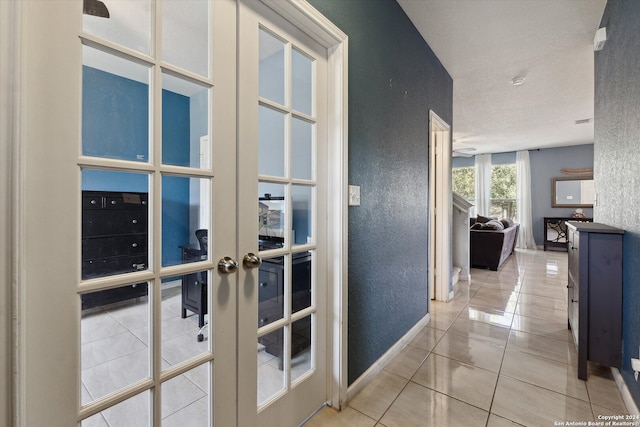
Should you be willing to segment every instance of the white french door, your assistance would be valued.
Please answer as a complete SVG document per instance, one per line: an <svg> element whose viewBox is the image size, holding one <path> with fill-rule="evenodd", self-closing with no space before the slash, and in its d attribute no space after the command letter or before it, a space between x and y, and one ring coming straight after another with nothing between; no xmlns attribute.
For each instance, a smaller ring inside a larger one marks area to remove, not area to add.
<svg viewBox="0 0 640 427"><path fill-rule="evenodd" d="M260 2L239 1L239 112L238 147L240 160L238 242L241 253L258 253L263 262L259 268L240 271L238 331L239 367L239 425L297 425L327 400L326 354L327 266L327 50Z"/></svg>
<svg viewBox="0 0 640 427"><path fill-rule="evenodd" d="M327 50L259 1L236 0L92 1L77 1L23 2L20 38L24 52L20 69L21 183L18 260L18 417L21 426L204 426L297 425L328 399L327 349L328 295L341 302L342 290L332 296L328 283L340 278L341 267L330 268L326 259L341 252L329 244L328 218L339 216L343 192L341 179L333 180L334 198L329 198L328 156L343 161L344 147L329 151ZM340 232L340 217L332 226Z"/></svg>

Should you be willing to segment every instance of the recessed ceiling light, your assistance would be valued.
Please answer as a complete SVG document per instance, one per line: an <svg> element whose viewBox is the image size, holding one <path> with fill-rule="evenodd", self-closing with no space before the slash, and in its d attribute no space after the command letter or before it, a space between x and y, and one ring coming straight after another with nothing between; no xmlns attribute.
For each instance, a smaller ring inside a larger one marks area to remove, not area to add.
<svg viewBox="0 0 640 427"><path fill-rule="evenodd" d="M514 86L519 86L525 83L525 78L523 77L515 77L509 82Z"/></svg>

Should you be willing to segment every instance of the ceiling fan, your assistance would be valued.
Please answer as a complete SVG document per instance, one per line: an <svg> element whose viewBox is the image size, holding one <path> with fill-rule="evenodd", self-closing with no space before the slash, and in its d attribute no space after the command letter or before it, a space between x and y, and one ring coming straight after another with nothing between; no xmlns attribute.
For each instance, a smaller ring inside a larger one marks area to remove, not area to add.
<svg viewBox="0 0 640 427"><path fill-rule="evenodd" d="M110 16L109 12L106 6L102 1L98 0L83 0L83 14L99 17L105 18L109 18Z"/></svg>
<svg viewBox="0 0 640 427"><path fill-rule="evenodd" d="M454 147L452 151L452 156L455 157L471 157L475 154L472 154L476 149L472 147L460 147L456 148Z"/></svg>

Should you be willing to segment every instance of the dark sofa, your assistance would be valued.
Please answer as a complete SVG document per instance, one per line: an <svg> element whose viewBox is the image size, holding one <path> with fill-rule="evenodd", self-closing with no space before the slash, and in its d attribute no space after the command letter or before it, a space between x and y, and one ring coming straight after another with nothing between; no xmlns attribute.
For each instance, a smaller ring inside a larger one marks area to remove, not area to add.
<svg viewBox="0 0 640 427"><path fill-rule="evenodd" d="M473 229L473 225L477 220L474 218L470 218L470 250L471 266L475 268L488 268L496 272L502 263L514 252L519 230L519 224L515 223L501 230L485 229Z"/></svg>

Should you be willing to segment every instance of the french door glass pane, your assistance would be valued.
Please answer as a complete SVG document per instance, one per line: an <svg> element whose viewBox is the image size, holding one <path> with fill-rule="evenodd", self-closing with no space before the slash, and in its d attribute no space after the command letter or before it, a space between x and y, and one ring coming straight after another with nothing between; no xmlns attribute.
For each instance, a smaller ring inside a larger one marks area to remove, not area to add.
<svg viewBox="0 0 640 427"><path fill-rule="evenodd" d="M260 268L259 275L258 327L262 327L283 318L284 302L284 271L285 257L281 256L279 257L263 259L263 262Z"/></svg>
<svg viewBox="0 0 640 427"><path fill-rule="evenodd" d="M294 241L294 245L313 243L312 223L313 205L313 188L309 186L292 185L291 190L292 214L292 236Z"/></svg>
<svg viewBox="0 0 640 427"><path fill-rule="evenodd" d="M81 359L82 403L87 404L150 376L149 355L149 326L150 312L147 283L139 283L116 288L81 294L83 306L90 307L81 311ZM132 295L142 295L133 298ZM126 298L122 299L123 294Z"/></svg>
<svg viewBox="0 0 640 427"><path fill-rule="evenodd" d="M291 346L292 350L291 372L292 384L307 373L312 370L312 347L314 344L312 337L312 315L310 315L292 323L292 342Z"/></svg>
<svg viewBox="0 0 640 427"><path fill-rule="evenodd" d="M163 26L162 42L163 50L163 61L176 65L187 70L204 76L208 76L208 66L209 62L208 27L208 0L169 0L163 2L162 22Z"/></svg>
<svg viewBox="0 0 640 427"><path fill-rule="evenodd" d="M261 175L267 175L281 177L285 177L285 125L286 115L278 111L264 106L259 106L259 166L258 173Z"/></svg>
<svg viewBox="0 0 640 427"><path fill-rule="evenodd" d="M295 253L292 256L292 268L291 279L292 283L291 302L292 313L295 313L311 306L312 298L312 254L309 250L305 252Z"/></svg>
<svg viewBox="0 0 640 427"><path fill-rule="evenodd" d="M145 174L87 169L82 170L82 279L89 279L144 270L148 269L148 198L149 176Z"/></svg>
<svg viewBox="0 0 640 427"><path fill-rule="evenodd" d="M292 48L292 109L310 116L312 115L313 96L312 87L313 82L312 77L312 60L297 50Z"/></svg>
<svg viewBox="0 0 640 427"><path fill-rule="evenodd" d="M285 328L280 328L275 331L258 338L258 357L257 402L258 406L262 405L280 393L285 390L286 372L283 368L284 366L284 348Z"/></svg>
<svg viewBox="0 0 640 427"><path fill-rule="evenodd" d="M145 391L95 415L82 421L82 427L107 426L135 426L146 427L151 425L150 409L151 407L151 392Z"/></svg>
<svg viewBox="0 0 640 427"><path fill-rule="evenodd" d="M286 244L285 239L286 204L285 203L285 186L280 184L273 184L261 182L259 186L258 214L259 212L258 223L259 247L261 251L264 250L280 248Z"/></svg>
<svg viewBox="0 0 640 427"><path fill-rule="evenodd" d="M291 185L291 192L292 222L291 220L293 245L303 245L309 243L313 243L312 221L313 203L313 188L302 185Z"/></svg>
<svg viewBox="0 0 640 427"><path fill-rule="evenodd" d="M199 191L203 188L208 188L210 181L206 179L186 177L182 176L164 175L162 179L162 265L167 266L204 260L208 258L208 230L204 227L208 222L210 207L208 190L203 192ZM207 200L200 200L203 196Z"/></svg>
<svg viewBox="0 0 640 427"><path fill-rule="evenodd" d="M122 0L114 1L84 0L83 31L89 33L145 54L150 54L152 4L151 0Z"/></svg>
<svg viewBox="0 0 640 427"><path fill-rule="evenodd" d="M207 297L209 290L208 271L204 270L177 277L165 279L162 285L162 320L161 324L162 356L163 361L167 363L167 368L193 358L208 351L209 347L208 342L204 337L208 337L208 327L204 327L205 321L209 319ZM203 334L203 339L198 339L199 333ZM189 307L188 311L185 306Z"/></svg>
<svg viewBox="0 0 640 427"><path fill-rule="evenodd" d="M188 427L210 426L209 401L209 386L208 382L209 374L208 363L198 367L163 383L162 388L162 426Z"/></svg>
<svg viewBox="0 0 640 427"><path fill-rule="evenodd" d="M208 135L209 105L209 89L168 74L163 74L162 79L163 88L162 93L162 160L164 164L198 168L208 168L210 163L209 155L210 151ZM208 144L202 148L201 144Z"/></svg>
<svg viewBox="0 0 640 427"><path fill-rule="evenodd" d="M271 34L264 30L259 30L259 96L282 105L285 105L285 43Z"/></svg>
<svg viewBox="0 0 640 427"><path fill-rule="evenodd" d="M313 124L303 120L294 117L292 120L291 143L291 177L297 179L313 179L312 175L313 147Z"/></svg>
<svg viewBox="0 0 640 427"><path fill-rule="evenodd" d="M147 162L149 158L149 68L83 45L82 132L82 154L88 156Z"/></svg>

